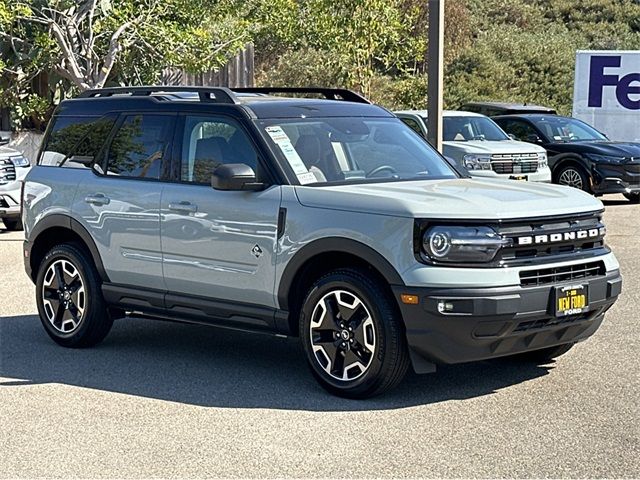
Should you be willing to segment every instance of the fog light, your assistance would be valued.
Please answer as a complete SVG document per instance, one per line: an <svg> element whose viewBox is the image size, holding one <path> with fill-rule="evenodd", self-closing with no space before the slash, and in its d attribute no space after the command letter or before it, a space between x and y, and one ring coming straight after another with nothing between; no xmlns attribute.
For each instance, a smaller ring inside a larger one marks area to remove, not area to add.
<svg viewBox="0 0 640 480"><path fill-rule="evenodd" d="M452 302L439 301L438 304L438 312L441 313L449 313L453 311L454 310L454 306Z"/></svg>

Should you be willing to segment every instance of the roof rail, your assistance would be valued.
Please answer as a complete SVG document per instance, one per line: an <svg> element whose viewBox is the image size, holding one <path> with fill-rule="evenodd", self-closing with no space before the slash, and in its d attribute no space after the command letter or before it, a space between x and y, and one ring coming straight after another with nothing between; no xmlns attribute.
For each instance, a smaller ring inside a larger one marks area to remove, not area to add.
<svg viewBox="0 0 640 480"><path fill-rule="evenodd" d="M95 98L110 97L114 95L148 96L154 93L181 93L190 92L197 93L201 102L223 103L228 104L235 104L239 103L237 98L230 89L223 87L178 86L167 86L159 85L157 86L115 87L87 90L81 93L77 98Z"/></svg>
<svg viewBox="0 0 640 480"><path fill-rule="evenodd" d="M323 95L326 99L348 101L353 102L371 104L369 100L357 93L348 89L338 88L308 87L243 87L239 88L230 88L231 91L239 93L256 93L260 94L285 93L302 93L306 94L313 93Z"/></svg>

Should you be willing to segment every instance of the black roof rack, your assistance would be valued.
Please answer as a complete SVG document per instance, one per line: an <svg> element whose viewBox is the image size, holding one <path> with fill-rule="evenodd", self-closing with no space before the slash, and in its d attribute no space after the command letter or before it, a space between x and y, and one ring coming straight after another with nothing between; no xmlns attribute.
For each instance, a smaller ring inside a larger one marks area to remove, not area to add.
<svg viewBox="0 0 640 480"><path fill-rule="evenodd" d="M238 88L231 88L232 92L243 93L254 93L263 94L282 93L291 94L295 93L310 94L319 94L330 100L340 100L353 102L371 104L369 100L357 93L347 89L339 88L309 87L242 87Z"/></svg>
<svg viewBox="0 0 640 480"><path fill-rule="evenodd" d="M200 101L207 102L231 104L235 104L239 103L236 97L230 89L223 87L178 86L165 86L159 85L157 86L119 87L113 87L87 90L78 95L78 98L84 98L109 97L115 95L124 95L129 94L133 96L148 96L154 93L175 93L192 92L198 94Z"/></svg>
<svg viewBox="0 0 640 480"><path fill-rule="evenodd" d="M116 95L147 96L156 93L197 93L201 102L209 102L231 104L236 104L240 103L235 93L241 93L270 94L274 93L297 94L319 94L330 100L339 100L368 104L372 103L357 93L347 89L335 88L309 87L300 88L296 87L249 87L235 88L191 86L167 86L159 85L155 86L113 87L87 90L81 93L77 98L95 98L110 97Z"/></svg>

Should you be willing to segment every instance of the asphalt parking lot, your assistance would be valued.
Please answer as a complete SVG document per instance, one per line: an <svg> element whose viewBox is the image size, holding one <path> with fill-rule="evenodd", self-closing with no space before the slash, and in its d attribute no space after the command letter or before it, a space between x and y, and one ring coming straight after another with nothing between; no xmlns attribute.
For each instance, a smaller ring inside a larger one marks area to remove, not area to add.
<svg viewBox="0 0 640 480"><path fill-rule="evenodd" d="M44 333L37 316L32 285L22 269L21 233L0 232L0 477L532 477L640 477L640 331L638 311L640 307L640 208L615 195L605 198L608 239L620 261L624 277L623 294L596 335L550 366L528 366L505 360L444 367L432 376L409 375L400 387L385 396L367 401L349 401L329 396L314 383L295 341L181 324L128 319L118 320L106 342L91 350L68 350L55 346Z"/></svg>

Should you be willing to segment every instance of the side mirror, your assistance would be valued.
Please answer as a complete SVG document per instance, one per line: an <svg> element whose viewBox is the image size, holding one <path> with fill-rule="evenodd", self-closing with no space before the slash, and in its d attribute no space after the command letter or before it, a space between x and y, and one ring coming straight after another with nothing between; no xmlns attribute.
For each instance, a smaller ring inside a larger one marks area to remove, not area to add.
<svg viewBox="0 0 640 480"><path fill-rule="evenodd" d="M508 136L511 140L518 141L518 137L517 137L513 134L509 133Z"/></svg>
<svg viewBox="0 0 640 480"><path fill-rule="evenodd" d="M238 191L257 191L262 190L267 186L263 183L257 182L255 173L251 167L245 164L225 164L217 167L214 171L211 178L211 184L213 188L217 190Z"/></svg>
<svg viewBox="0 0 640 480"><path fill-rule="evenodd" d="M7 137L1 136L0 134L0 145L4 145L9 143L10 139Z"/></svg>
<svg viewBox="0 0 640 480"><path fill-rule="evenodd" d="M541 144L543 142L542 141L538 135L534 134L530 134L525 137L525 141L531 143Z"/></svg>

